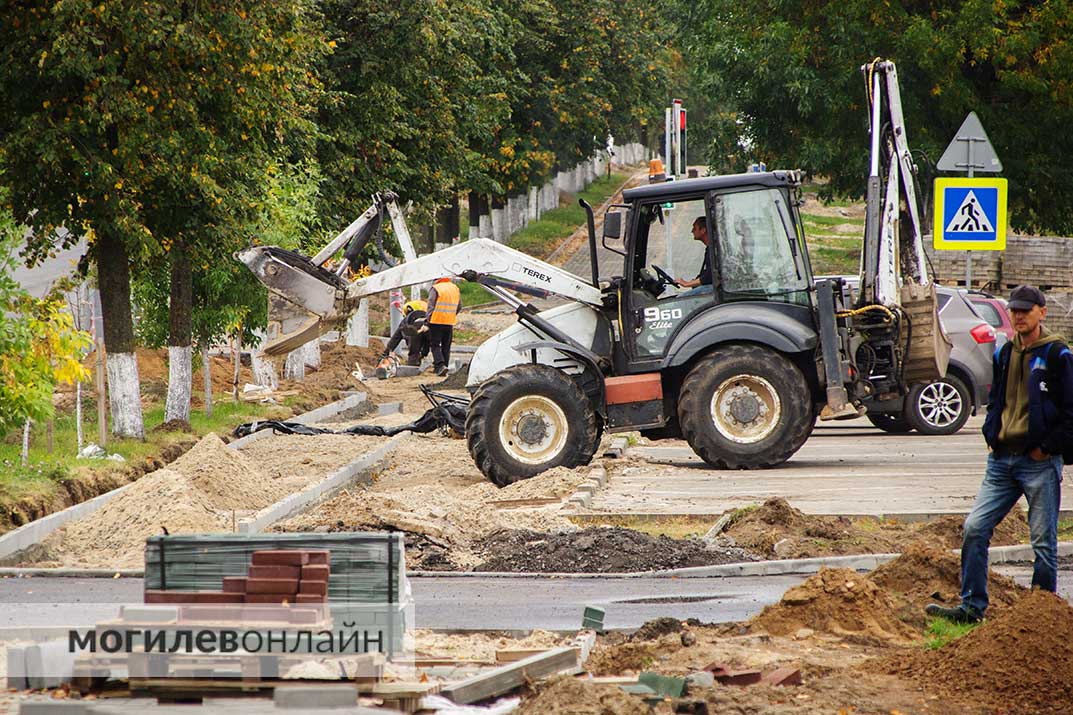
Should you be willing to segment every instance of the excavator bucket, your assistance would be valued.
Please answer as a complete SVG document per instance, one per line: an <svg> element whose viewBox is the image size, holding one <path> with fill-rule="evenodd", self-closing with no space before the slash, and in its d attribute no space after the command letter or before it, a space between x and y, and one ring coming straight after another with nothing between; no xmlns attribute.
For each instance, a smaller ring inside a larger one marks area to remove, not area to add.
<svg viewBox="0 0 1073 715"><path fill-rule="evenodd" d="M276 247L254 245L235 254L269 290L268 340L263 353L270 355L285 354L307 343L346 320L346 281L299 254Z"/></svg>
<svg viewBox="0 0 1073 715"><path fill-rule="evenodd" d="M938 308L934 284L922 285L915 283L909 283L901 287L900 303L908 318L902 329L902 341L908 341L909 348L904 364L904 378L905 384L931 381L945 376L952 346L939 321Z"/></svg>

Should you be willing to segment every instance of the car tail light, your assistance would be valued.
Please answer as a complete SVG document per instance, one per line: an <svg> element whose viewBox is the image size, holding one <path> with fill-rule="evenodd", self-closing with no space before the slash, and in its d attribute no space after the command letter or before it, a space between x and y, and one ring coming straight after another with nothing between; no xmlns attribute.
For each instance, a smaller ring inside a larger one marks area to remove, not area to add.
<svg viewBox="0 0 1073 715"><path fill-rule="evenodd" d="M996 339L996 335L994 329L988 324L981 324L972 329L970 333L974 340L979 344L990 343L994 343Z"/></svg>

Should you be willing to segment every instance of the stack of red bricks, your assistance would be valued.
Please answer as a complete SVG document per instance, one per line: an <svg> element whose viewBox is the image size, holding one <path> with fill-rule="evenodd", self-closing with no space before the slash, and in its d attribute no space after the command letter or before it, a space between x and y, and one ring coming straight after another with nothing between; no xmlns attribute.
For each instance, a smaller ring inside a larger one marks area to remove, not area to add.
<svg viewBox="0 0 1073 715"><path fill-rule="evenodd" d="M225 577L223 581L223 592L231 594L241 594L244 603L269 604L322 604L326 602L330 565L330 552L306 550L271 550L254 552L247 577Z"/></svg>
<svg viewBox="0 0 1073 715"><path fill-rule="evenodd" d="M330 571L330 552L326 550L267 550L253 552L247 577L224 577L222 591L183 591L145 590L145 603L203 604L325 604L327 599L327 590Z"/></svg>

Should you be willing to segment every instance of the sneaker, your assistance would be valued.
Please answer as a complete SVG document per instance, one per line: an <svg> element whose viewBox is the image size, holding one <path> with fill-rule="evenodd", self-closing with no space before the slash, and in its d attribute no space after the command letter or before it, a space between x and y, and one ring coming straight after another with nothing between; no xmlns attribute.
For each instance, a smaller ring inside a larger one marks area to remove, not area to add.
<svg viewBox="0 0 1073 715"><path fill-rule="evenodd" d="M437 376L446 376L450 373L447 367L442 367L437 370L436 373Z"/></svg>
<svg viewBox="0 0 1073 715"><path fill-rule="evenodd" d="M967 624L980 622L982 619L982 615L975 611L962 605L955 607L945 607L935 603L926 605L924 610L927 615L944 619L956 623L962 623Z"/></svg>

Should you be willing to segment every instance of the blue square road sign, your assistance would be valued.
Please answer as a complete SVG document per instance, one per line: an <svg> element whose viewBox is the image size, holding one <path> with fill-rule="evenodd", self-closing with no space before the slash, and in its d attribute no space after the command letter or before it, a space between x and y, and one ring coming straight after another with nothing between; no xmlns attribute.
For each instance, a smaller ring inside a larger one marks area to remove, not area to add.
<svg viewBox="0 0 1073 715"><path fill-rule="evenodd" d="M935 180L934 243L935 249L974 250L1004 250L1007 230L1007 180L1003 178L980 178L946 177Z"/></svg>

